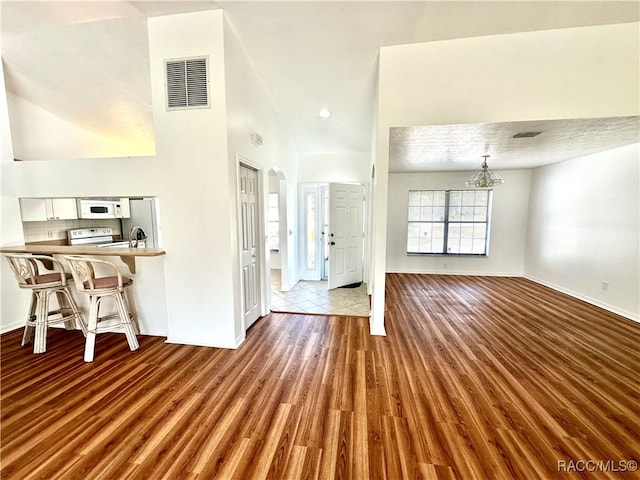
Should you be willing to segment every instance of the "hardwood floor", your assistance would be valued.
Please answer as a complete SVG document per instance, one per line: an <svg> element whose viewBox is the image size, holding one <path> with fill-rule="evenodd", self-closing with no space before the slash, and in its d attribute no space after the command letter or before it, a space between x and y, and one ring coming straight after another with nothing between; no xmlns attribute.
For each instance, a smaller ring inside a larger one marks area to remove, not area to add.
<svg viewBox="0 0 640 480"><path fill-rule="evenodd" d="M389 274L387 282L387 337L369 337L367 318L271 314L252 327L245 343L236 351L162 343L162 338L140 337L141 349L130 353L123 335L107 334L97 337L95 363L83 363L83 336L78 332L50 329L46 354L36 355L19 346L21 331L1 336L1 479L171 479L205 480L218 479L491 479L594 479L639 478L624 461L640 460L640 325L520 278L433 276Z"/></svg>

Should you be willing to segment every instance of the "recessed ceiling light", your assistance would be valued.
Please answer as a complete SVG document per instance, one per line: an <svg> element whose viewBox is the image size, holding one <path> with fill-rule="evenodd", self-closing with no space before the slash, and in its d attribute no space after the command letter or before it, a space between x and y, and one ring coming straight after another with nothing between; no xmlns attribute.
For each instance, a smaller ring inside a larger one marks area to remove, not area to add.
<svg viewBox="0 0 640 480"><path fill-rule="evenodd" d="M543 132L539 131L527 131L525 132L520 132L514 135L513 134L513 138L530 138L535 137Z"/></svg>
<svg viewBox="0 0 640 480"><path fill-rule="evenodd" d="M326 108L322 108L318 113L318 115L322 118L329 118L331 115L331 111L330 111Z"/></svg>

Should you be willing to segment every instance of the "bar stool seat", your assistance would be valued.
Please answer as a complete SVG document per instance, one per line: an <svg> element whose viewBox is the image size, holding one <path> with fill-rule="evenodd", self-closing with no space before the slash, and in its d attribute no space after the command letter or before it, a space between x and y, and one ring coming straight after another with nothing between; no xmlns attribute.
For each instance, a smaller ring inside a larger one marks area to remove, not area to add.
<svg viewBox="0 0 640 480"><path fill-rule="evenodd" d="M77 289L80 293L88 294L90 302L90 308L87 320L87 330L84 359L87 363L94 360L96 334L111 331L120 331L125 334L130 350L134 351L140 347L136 336L138 329L124 290L133 284L133 280L122 275L115 264L106 260L76 255L64 256L68 263ZM112 299L116 307L116 312L100 316L100 309L102 301L108 298ZM111 275L97 277L95 272L96 268L108 271Z"/></svg>
<svg viewBox="0 0 640 480"><path fill-rule="evenodd" d="M32 294L21 345L24 346L29 343L35 330L35 336L33 346L33 352L37 354L46 352L46 337L48 325L63 323L68 331L74 328L78 325L86 336L87 329L83 318L71 293L68 282L73 276L65 271L61 262L53 257L44 255L16 254L5 254L20 288L31 290ZM54 310L49 310L50 298L53 293L57 297L58 308ZM42 273L45 268L55 271L51 273Z"/></svg>

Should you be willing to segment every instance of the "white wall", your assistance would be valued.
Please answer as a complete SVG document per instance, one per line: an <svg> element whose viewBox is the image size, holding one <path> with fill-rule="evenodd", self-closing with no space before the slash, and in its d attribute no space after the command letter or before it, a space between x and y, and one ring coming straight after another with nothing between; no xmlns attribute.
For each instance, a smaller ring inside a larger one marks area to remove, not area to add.
<svg viewBox="0 0 640 480"><path fill-rule="evenodd" d="M533 174L525 266L526 276L638 321L640 305L640 195L640 165L639 144L629 146L536 169ZM603 291L602 282L609 282L608 289Z"/></svg>
<svg viewBox="0 0 640 480"><path fill-rule="evenodd" d="M274 167L286 178L288 192L283 199L287 206L287 216L282 220L286 229L296 231L295 217L296 209L295 187L297 179L297 157L288 137L283 134L265 89L249 63L242 46L229 22L225 19L224 26L225 66L227 117L228 161L231 174L229 178L229 189L235 192L237 184L237 155L247 160L249 164L261 170L263 218L265 233L267 217L266 210L269 188L269 170ZM242 319L239 243L237 233L239 228L238 223L237 200L234 192L233 196L234 207L230 209L233 233L232 244L232 260L235 286L234 301L236 312L234 324L236 338L244 337L244 329ZM297 268L295 256L296 235L290 235L281 247L281 263L283 267L285 282ZM270 302L270 263L269 252L266 248L266 241L262 241L264 262L262 271L263 289L262 315L268 313ZM262 136L264 143L260 146L253 145L251 135L255 132Z"/></svg>
<svg viewBox="0 0 640 480"><path fill-rule="evenodd" d="M408 211L408 190L425 189L429 190L466 189L465 182L470 176L472 172L438 173L389 174L389 201L387 223L387 272L394 272L493 275L513 275L520 276L524 274L524 257L531 170L499 171L505 179L505 184L497 187L493 191L490 237L489 257L440 256L410 256L406 254Z"/></svg>
<svg viewBox="0 0 640 480"><path fill-rule="evenodd" d="M296 175L295 159L265 110L264 99L255 88L255 78L247 79L239 48L226 50L222 10L151 18L148 22L151 84L157 156L150 157L14 162L11 149L4 146L12 141L3 128L2 175L2 245L23 243L18 197L149 196L158 197L162 208L163 246L167 253L162 259L165 289L158 298L166 297L166 333L169 342L236 348L245 336L239 325L235 154L238 153L265 165L281 161L291 180L292 199L295 203ZM209 55L211 108L170 112L165 109L164 59ZM21 299L8 267L2 262L2 327L19 315L22 320L28 305L28 295ZM246 140L245 131L250 127L264 134L266 144L261 157ZM294 203L288 220L295 230L296 211ZM228 78L225 73L225 55L230 67ZM227 93L227 79L236 83ZM6 105L1 114L7 115Z"/></svg>
<svg viewBox="0 0 640 480"><path fill-rule="evenodd" d="M4 79L3 64L0 60L0 127L0 180L0 236L3 245L18 245L24 243L22 225L20 216L18 199L15 193L16 189L16 183L20 178L14 167L14 158L9 119L8 106ZM19 289L13 274L9 268L5 259L0 259L0 333L7 331L15 327L19 323L24 325L24 316L29 304L30 293Z"/></svg>
<svg viewBox="0 0 640 480"><path fill-rule="evenodd" d="M236 347L233 323L233 306L229 299L233 297L230 237L226 134L222 12L201 13L149 19L151 77L157 156L150 157L14 162L3 153L3 216L2 244L20 243L22 233L18 197L43 197L124 196L133 195L158 197L162 208L163 240L167 255L163 257L168 320L165 329L169 341L226 347ZM163 59L204 54L211 57L212 108L168 113L165 109ZM26 312L27 304L14 306L18 301L12 296L11 283L7 289L2 283L3 324L9 320L5 318L5 309Z"/></svg>
<svg viewBox="0 0 640 480"><path fill-rule="evenodd" d="M374 232L374 281L371 332L384 332L384 301L387 237L387 202L393 200L388 194L389 127L441 124L485 123L513 121L638 115L640 111L638 64L639 50L639 23L623 24L500 35L388 47L382 48L380 54Z"/></svg>
<svg viewBox="0 0 640 480"><path fill-rule="evenodd" d="M158 165L158 160L152 157L120 158L18 162L14 161L9 118L7 104L3 102L0 106L3 121L0 182L2 194L0 236L2 245L19 245L25 242L20 214L19 197L43 197L126 196L130 194L154 196L159 196L165 203L169 196L162 191L159 179L162 175ZM0 331L6 331L24 324L24 317L28 308L30 295L28 291L19 289L6 260L0 261L1 281L1 300ZM166 309L164 304L157 304L157 317L166 322ZM154 261L153 270L164 276L163 260ZM167 326L163 325L155 334L166 334ZM5 99L5 89L2 83L2 98ZM126 267L121 262L120 267L125 271ZM157 283L163 285L164 278Z"/></svg>
<svg viewBox="0 0 640 480"><path fill-rule="evenodd" d="M300 157L298 169L298 179L300 183L359 183L365 185L370 184L370 170L371 154L368 152L352 153L343 153L307 154Z"/></svg>
<svg viewBox="0 0 640 480"><path fill-rule="evenodd" d="M139 156L155 155L155 146L154 139L137 137L125 138L110 138L80 128L21 98L7 92L12 136L15 158L22 160L80 159L93 158Z"/></svg>

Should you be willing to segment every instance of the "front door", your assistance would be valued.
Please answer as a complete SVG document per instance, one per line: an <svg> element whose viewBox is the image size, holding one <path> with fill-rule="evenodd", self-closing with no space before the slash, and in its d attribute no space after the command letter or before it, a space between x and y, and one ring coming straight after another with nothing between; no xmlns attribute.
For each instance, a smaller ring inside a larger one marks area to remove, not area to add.
<svg viewBox="0 0 640 480"><path fill-rule="evenodd" d="M362 282L363 278L364 209L364 189L363 185L341 184L331 183L329 187L329 266L328 285L329 289Z"/></svg>
<svg viewBox="0 0 640 480"><path fill-rule="evenodd" d="M243 306L244 325L246 329L258 319L260 311L259 298L259 278L258 259L259 251L257 242L259 235L258 185L257 172L241 164L239 168L240 188L241 258L242 264Z"/></svg>

